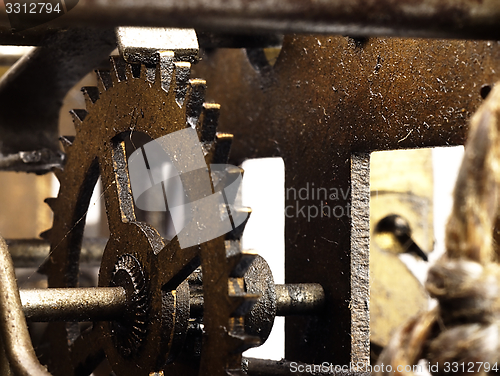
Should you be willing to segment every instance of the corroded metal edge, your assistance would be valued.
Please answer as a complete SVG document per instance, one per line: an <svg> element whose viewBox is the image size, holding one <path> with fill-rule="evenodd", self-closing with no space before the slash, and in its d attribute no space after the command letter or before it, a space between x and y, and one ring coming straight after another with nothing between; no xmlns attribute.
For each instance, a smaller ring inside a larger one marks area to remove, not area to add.
<svg viewBox="0 0 500 376"><path fill-rule="evenodd" d="M370 360L370 326L369 303L370 299L369 276L369 259L370 229L369 225L370 193L370 153L360 153L351 155L351 203L352 207L351 228L351 300L350 304L351 312L351 363L356 364L360 363L369 364Z"/></svg>

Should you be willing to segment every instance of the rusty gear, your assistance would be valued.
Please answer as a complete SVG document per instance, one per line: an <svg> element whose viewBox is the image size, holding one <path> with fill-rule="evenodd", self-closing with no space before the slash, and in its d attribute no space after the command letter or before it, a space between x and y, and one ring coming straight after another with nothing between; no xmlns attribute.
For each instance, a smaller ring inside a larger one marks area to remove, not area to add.
<svg viewBox="0 0 500 376"><path fill-rule="evenodd" d="M64 137L67 160L64 170L55 171L60 183L59 197L45 200L54 212L53 228L41 235L51 242L51 257L40 269L48 278L49 287L76 287L78 283L79 258L87 210L96 181L101 177L110 236L103 254L99 278L99 286L117 285L129 278L141 307L135 306L137 322L131 324L129 347L117 346L115 340L117 324L122 333L128 326L110 322L97 322L81 333L77 323L51 323L47 331L50 347L49 368L54 375L88 375L107 357L116 376L148 375L152 372L208 376L225 375L241 369L241 351L258 344L255 337L245 334L243 317L258 297L245 292L242 267L253 256L241 251L239 240L244 224L229 234L199 245L181 250L176 237L167 243L155 228L136 219L128 171L124 142L134 132L141 132L154 139L188 127L196 128L203 146L206 164L226 164L233 135L215 133L219 110L219 105L203 103L206 84L203 80L189 79L190 63L175 61L173 52L160 52L155 67L126 64L121 58L111 58L111 71L97 71L98 86L83 88L87 109L73 111L76 134L75 138ZM184 364L173 362L176 354L181 351L189 320L189 291L186 279L200 264L203 268L204 312L203 322L204 330L200 362ZM118 278L119 269L126 270L130 266L128 275ZM148 278L143 286L137 273Z"/></svg>

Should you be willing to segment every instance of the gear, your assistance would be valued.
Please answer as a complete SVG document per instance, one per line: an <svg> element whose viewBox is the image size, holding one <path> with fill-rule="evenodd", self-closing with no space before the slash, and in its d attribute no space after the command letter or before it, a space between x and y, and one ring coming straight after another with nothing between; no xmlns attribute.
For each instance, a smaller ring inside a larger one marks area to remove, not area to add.
<svg viewBox="0 0 500 376"><path fill-rule="evenodd" d="M47 334L50 345L49 368L55 375L89 375L107 357L116 376L147 375L164 370L169 375L179 374L213 376L237 373L241 368L241 351L260 343L256 337L245 334L243 318L259 296L246 293L242 277L253 255L240 250L239 241L244 223L227 235L182 250L176 237L167 243L155 228L136 219L127 164L124 140L136 132L141 132L153 140L188 127L195 128L202 143L207 164L226 164L233 135L216 133L219 105L203 103L206 85L203 80L189 79L190 63L175 62L173 52L160 52L157 66L131 65L118 58L111 58L112 71L97 71L98 87L83 87L87 109L73 111L76 134L75 138L66 137L62 139L67 155L65 169L54 171L61 184L58 197L45 200L54 212L53 227L41 235L51 242L51 255L40 271L48 275L48 287L76 287L78 283L79 258L87 209L96 181L101 177L110 236L104 251L99 276L99 286L124 286L133 305L119 322L94 322L90 328L81 332L77 323L50 323ZM198 362L183 363L175 360L183 345L189 322L189 288L186 279L201 263L203 269L204 319L201 357Z"/></svg>
<svg viewBox="0 0 500 376"><path fill-rule="evenodd" d="M147 282L141 266L138 260L133 256L129 254L125 254L120 257L115 265L112 275L111 286L122 286L126 288L132 304L124 320L117 321L112 323L113 340L115 341L115 345L120 351L125 358L134 353L138 352L142 343L146 336L146 326L148 315Z"/></svg>

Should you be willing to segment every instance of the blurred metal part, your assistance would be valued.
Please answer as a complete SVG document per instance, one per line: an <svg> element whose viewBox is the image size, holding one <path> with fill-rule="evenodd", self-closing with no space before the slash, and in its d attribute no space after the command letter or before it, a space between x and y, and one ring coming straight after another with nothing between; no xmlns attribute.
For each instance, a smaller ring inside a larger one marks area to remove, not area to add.
<svg viewBox="0 0 500 376"><path fill-rule="evenodd" d="M118 318L122 316L126 310L128 303L126 291L123 287L104 287L94 288L77 288L73 289L65 288L35 289L20 290L20 295L23 311L27 320L40 322L51 321L106 321Z"/></svg>
<svg viewBox="0 0 500 376"><path fill-rule="evenodd" d="M201 30L197 30L198 41L201 48L207 49L222 48L265 48L280 47L283 40L283 35L274 33L260 34L262 33L257 34L231 33L229 32L225 33L209 32Z"/></svg>
<svg viewBox="0 0 500 376"><path fill-rule="evenodd" d="M196 33L194 29L159 28L149 27L118 27L116 31L118 47L121 55L128 63L141 63L153 65L158 63L157 54L158 51L173 51L178 60L186 60L193 63L198 54L199 47Z"/></svg>
<svg viewBox="0 0 500 376"><path fill-rule="evenodd" d="M472 0L457 1L453 0L384 0L368 2L361 0L346 1L340 0L321 1L271 0L235 0L230 2L209 0L176 1L152 0L145 2L129 0L80 0L75 8L63 16L39 28L42 30L48 27L71 27L76 25L115 26L144 26L194 28L213 31L249 32L316 33L358 36L398 36L496 39L500 36L498 26L500 19L500 8L495 0L478 1ZM11 32L6 18L2 23L5 32Z"/></svg>
<svg viewBox="0 0 500 376"><path fill-rule="evenodd" d="M224 32L213 32L201 30L196 30L198 41L200 48L208 49L219 48L261 48L276 47L281 45L283 39L283 35L278 33L246 33ZM19 32L14 33L0 26L0 45L25 46L38 46L43 42L44 38L61 30L62 29L44 24L39 27ZM2 64L11 65L16 62L9 58ZM9 64L6 62L13 62Z"/></svg>
<svg viewBox="0 0 500 376"><path fill-rule="evenodd" d="M306 284L292 284L276 285L277 307L276 315L280 316L289 315L296 315L320 313L325 301L325 296L324 291L321 285L313 283Z"/></svg>
<svg viewBox="0 0 500 376"><path fill-rule="evenodd" d="M50 373L39 363L34 351L28 331L25 318L21 308L21 302L13 267L12 261L6 244L4 240L0 237L0 329L4 348L11 368L17 376L50 376Z"/></svg>
<svg viewBox="0 0 500 376"><path fill-rule="evenodd" d="M0 335L0 374L3 376L13 376L9 362L9 360L7 357L5 349L5 346L1 337Z"/></svg>
<svg viewBox="0 0 500 376"><path fill-rule="evenodd" d="M0 45L25 46L37 46L41 44L45 38L53 34L58 33L62 29L66 29L60 27L43 24L43 25L20 32L15 32L8 26L0 26Z"/></svg>
<svg viewBox="0 0 500 376"><path fill-rule="evenodd" d="M50 245L48 241L41 239L6 239L13 262L15 267L31 267L38 268L50 255ZM101 257L107 241L107 239L97 238L84 238L80 256L80 263L84 265L93 266L99 266L101 261Z"/></svg>
<svg viewBox="0 0 500 376"><path fill-rule="evenodd" d="M0 154L0 170L7 171L16 171L37 172L44 173L55 167L61 168L64 163L64 154L58 150L53 150L46 148L42 148L42 149L30 151L22 151L5 155ZM5 143L9 142L7 139Z"/></svg>
<svg viewBox="0 0 500 376"><path fill-rule="evenodd" d="M56 166L60 168L63 164L63 155L59 149L58 119L62 101L67 92L85 75L105 59L116 46L114 30L106 29L79 28L59 32L45 38L41 46L33 50L18 61L0 80L0 164L0 169L43 173Z"/></svg>

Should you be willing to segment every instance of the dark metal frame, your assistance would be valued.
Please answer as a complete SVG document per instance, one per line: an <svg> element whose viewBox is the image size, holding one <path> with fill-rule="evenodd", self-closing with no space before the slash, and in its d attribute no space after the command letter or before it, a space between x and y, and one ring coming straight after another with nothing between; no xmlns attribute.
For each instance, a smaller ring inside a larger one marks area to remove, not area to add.
<svg viewBox="0 0 500 376"><path fill-rule="evenodd" d="M238 0L227 2L204 0L176 1L152 0L144 3L132 0L79 0L78 4L64 16L36 29L26 31L27 35L60 27L89 26L138 26L183 27L214 31L223 31L233 33L260 33L267 32L290 33L314 33L361 36L395 36L497 39L500 35L498 24L500 20L500 9L494 1L482 1L466 0L462 1L446 0L415 1L411 0L381 0L368 2L361 0L300 1L294 0ZM7 18L0 22L3 36L12 35Z"/></svg>

